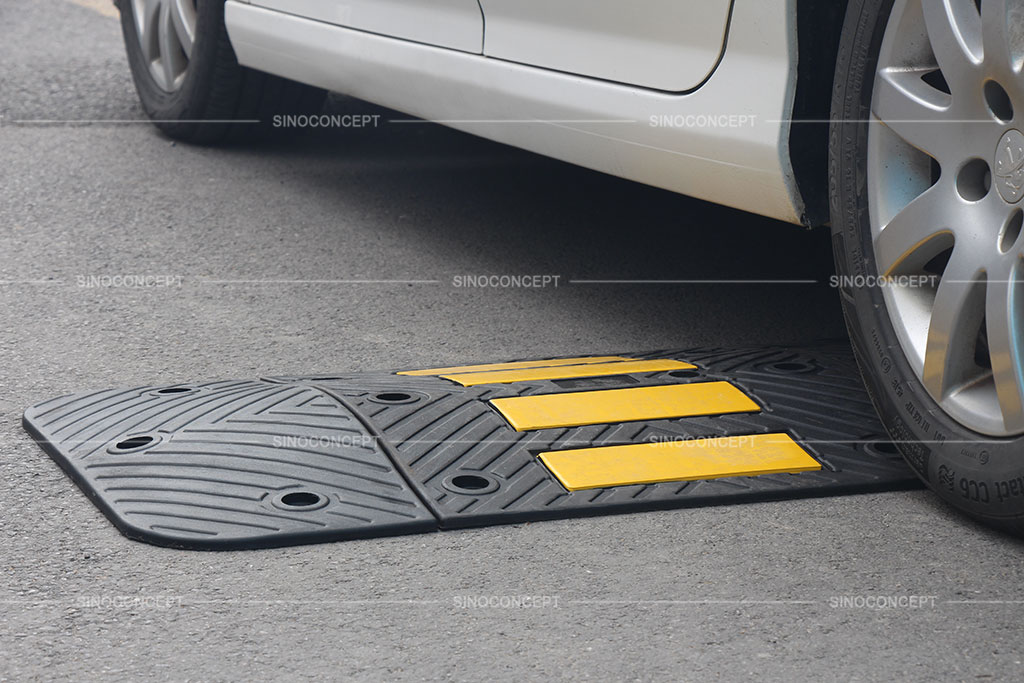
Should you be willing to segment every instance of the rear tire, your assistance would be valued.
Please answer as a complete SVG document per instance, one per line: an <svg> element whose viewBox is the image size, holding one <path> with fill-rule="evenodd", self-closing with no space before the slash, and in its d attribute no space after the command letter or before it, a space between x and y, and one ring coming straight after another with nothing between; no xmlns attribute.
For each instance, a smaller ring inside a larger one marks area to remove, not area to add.
<svg viewBox="0 0 1024 683"><path fill-rule="evenodd" d="M145 113L161 131L174 139L193 143L210 144L264 135L272 129L273 117L277 114L316 113L322 106L326 94L323 90L240 66L229 40L224 23L224 0L119 0L122 29L133 79ZM140 18L147 6L153 8L148 20Z"/></svg>
<svg viewBox="0 0 1024 683"><path fill-rule="evenodd" d="M1000 156L1006 137L1022 126L1024 107L1020 74L1013 78L1013 61L992 43L1000 21L992 21L999 0L983 0L980 12L973 0L952 0L952 23L963 22L965 41L978 40L973 55L980 55L983 36L985 56L958 64L948 41L937 42L931 34L941 32L943 2L923 0L850 0L839 50L832 107L829 174L833 241L842 301L853 344L868 390L888 431L917 475L942 499L977 519L1024 536L1024 443L1014 391L1019 395L1024 339L1016 331L1024 328L1020 278L1024 239L1005 238L1008 222L1021 211L1011 187L999 185L1006 165ZM879 274L933 276L934 292L875 285ZM905 213L912 202L917 211L933 202L940 208L924 213ZM882 77L901 83L896 100L884 98L894 91ZM881 236L893 229L925 232L901 239L897 231ZM968 174L972 165L990 168L989 174ZM953 316L944 306L951 300L958 302ZM897 43L901 30L915 40Z"/></svg>

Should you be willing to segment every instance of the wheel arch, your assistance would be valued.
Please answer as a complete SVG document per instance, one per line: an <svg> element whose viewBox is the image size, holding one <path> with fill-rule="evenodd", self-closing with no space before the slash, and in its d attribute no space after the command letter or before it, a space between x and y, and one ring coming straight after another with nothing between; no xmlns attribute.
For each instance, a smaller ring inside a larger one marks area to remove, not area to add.
<svg viewBox="0 0 1024 683"><path fill-rule="evenodd" d="M789 153L797 187L804 204L803 221L809 228L829 223L828 153L829 123L833 87L839 42L849 0L797 0L797 83L794 97L793 118L789 138Z"/></svg>

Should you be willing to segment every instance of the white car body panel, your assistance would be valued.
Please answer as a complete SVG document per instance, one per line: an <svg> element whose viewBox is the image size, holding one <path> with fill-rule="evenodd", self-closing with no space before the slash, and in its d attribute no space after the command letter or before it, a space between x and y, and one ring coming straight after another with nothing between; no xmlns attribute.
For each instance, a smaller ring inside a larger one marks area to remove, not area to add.
<svg viewBox="0 0 1024 683"><path fill-rule="evenodd" d="M788 154L789 121L794 99L796 56L796 0L735 0L727 48L716 70L703 86L689 94L674 94L600 80L373 34L228 0L225 23L241 64L350 95L481 136L617 176L786 221L799 223L803 212Z"/></svg>
<svg viewBox="0 0 1024 683"><path fill-rule="evenodd" d="M712 72L723 50L732 0L535 0L480 0L486 20L485 54L501 59L614 81L674 92L691 90L699 86Z"/></svg>
<svg viewBox="0 0 1024 683"><path fill-rule="evenodd" d="M483 18L477 0L252 0L252 4L328 23L457 50L476 53L482 53L483 31Z"/></svg>

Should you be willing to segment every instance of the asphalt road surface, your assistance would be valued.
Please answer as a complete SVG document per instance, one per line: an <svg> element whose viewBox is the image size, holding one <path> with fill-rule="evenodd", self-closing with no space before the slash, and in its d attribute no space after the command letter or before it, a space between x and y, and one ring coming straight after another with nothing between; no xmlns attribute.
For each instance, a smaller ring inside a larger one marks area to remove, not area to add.
<svg viewBox="0 0 1024 683"><path fill-rule="evenodd" d="M172 143L140 120L114 14L104 1L37 0L0 3L0 312L0 679L98 678L243 679L735 679L1021 679L1024 650L1021 543L966 520L921 491L719 507L529 524L262 551L207 553L159 549L123 538L19 427L23 408L63 393L139 384L397 367L692 346L805 342L844 335L825 231L809 232L576 168L427 124L384 124L375 129L319 131L287 142L209 150ZM561 277L558 288L484 289L455 286L457 275L542 273ZM818 284L569 284L579 280L814 280ZM85 285L123 274L166 275L179 285L138 289ZM887 609L836 605L839 597L927 596L917 604ZM393 114L340 97L329 105L335 112ZM533 607L501 607L502 596L539 596ZM466 596L490 596L491 607L467 607Z"/></svg>

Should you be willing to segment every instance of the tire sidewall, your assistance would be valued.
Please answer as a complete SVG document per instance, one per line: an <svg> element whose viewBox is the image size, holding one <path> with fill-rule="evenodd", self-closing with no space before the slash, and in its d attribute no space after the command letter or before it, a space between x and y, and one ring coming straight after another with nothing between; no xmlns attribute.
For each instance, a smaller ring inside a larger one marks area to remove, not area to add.
<svg viewBox="0 0 1024 683"><path fill-rule="evenodd" d="M857 359L880 417L912 468L930 488L951 504L981 519L1011 525L1024 517L1024 438L996 439L968 430L948 416L929 395L907 361L888 313L881 288L852 286L839 288ZM840 284L874 279L879 275L874 256L868 208L867 147L870 102L879 51L894 0L851 0L840 45L832 110L829 177L834 251Z"/></svg>

